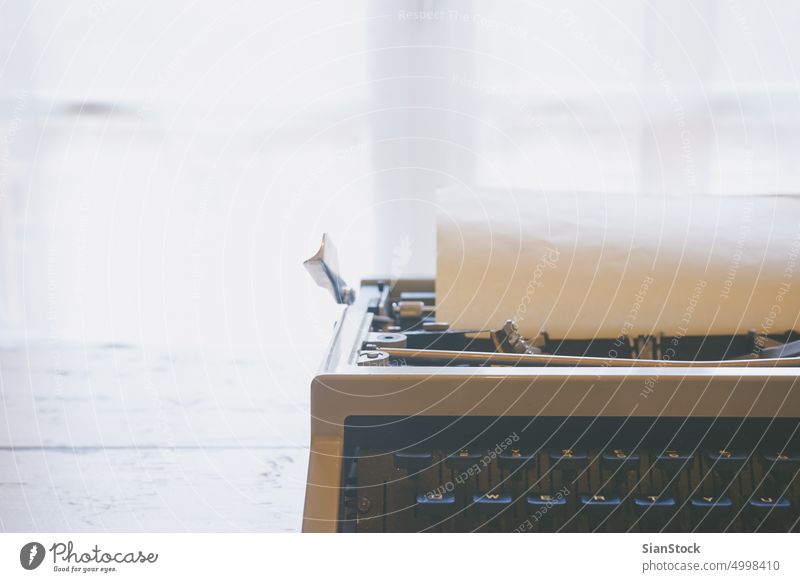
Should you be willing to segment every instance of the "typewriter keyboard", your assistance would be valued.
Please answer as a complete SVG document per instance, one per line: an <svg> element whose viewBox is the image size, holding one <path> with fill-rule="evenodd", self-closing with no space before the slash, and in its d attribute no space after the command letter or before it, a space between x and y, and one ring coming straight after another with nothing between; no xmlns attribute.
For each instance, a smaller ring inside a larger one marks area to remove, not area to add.
<svg viewBox="0 0 800 582"><path fill-rule="evenodd" d="M341 491L340 530L345 532L476 531L536 532L781 531L797 531L800 518L800 419L553 417L522 418L450 417L360 417L347 419Z"/></svg>

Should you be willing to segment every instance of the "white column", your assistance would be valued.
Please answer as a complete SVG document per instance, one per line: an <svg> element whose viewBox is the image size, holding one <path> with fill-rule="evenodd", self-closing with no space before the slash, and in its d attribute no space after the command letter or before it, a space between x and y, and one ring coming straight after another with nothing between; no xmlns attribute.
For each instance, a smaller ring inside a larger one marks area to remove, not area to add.
<svg viewBox="0 0 800 582"><path fill-rule="evenodd" d="M475 15L472 2L407 0L395 3L371 3L372 16L380 16L372 27L369 42L371 52L369 77L372 85L372 159L376 241L374 275L395 279L401 277L433 277L435 272L435 192L437 188L459 182L473 183L475 121L471 116L476 114L468 91L464 90L463 80L474 77L474 56L471 51L475 34Z"/></svg>

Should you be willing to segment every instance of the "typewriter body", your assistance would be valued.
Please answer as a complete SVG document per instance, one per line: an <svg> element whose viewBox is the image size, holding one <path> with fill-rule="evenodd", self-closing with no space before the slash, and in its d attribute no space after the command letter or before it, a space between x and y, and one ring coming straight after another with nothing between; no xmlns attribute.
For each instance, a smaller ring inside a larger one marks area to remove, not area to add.
<svg viewBox="0 0 800 582"><path fill-rule="evenodd" d="M800 392L796 389L798 345L794 331L772 336L684 337L677 343L664 336L561 341L544 333L536 338L519 338L512 321L501 330L457 330L436 319L436 298L433 280L364 281L356 292L347 288L338 276L331 244L325 239L319 253L305 263L319 284L327 286L343 307L325 361L311 385L311 448L303 523L305 532L526 532L795 531L800 517ZM666 346L674 346L667 360Z"/></svg>

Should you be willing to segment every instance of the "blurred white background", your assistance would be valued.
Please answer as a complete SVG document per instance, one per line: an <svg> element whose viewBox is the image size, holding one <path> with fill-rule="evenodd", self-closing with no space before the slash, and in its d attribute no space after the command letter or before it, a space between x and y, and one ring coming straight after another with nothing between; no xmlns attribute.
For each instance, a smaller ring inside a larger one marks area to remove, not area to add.
<svg viewBox="0 0 800 582"><path fill-rule="evenodd" d="M299 529L308 452L308 386L331 334L337 308L301 267L327 230L338 244L345 278L434 276L436 190L453 184L550 190L622 191L634 196L685 196L699 193L800 192L800 113L796 56L800 55L800 5L790 1L535 1L443 0L352 1L184 0L7 0L0 4L0 402L0 531L289 531Z"/></svg>
<svg viewBox="0 0 800 582"><path fill-rule="evenodd" d="M11 0L0 5L0 331L9 342L31 339L264 349L316 347L307 360L315 365L336 312L323 292L314 288L300 265L328 230L337 242L345 275L352 282L366 275L434 275L434 189L454 183L549 190L624 191L644 196L800 191L800 117L796 58L800 53L800 6L789 0L642 2L632 0L560 2L419 1L329 2L76 0L72 2Z"/></svg>

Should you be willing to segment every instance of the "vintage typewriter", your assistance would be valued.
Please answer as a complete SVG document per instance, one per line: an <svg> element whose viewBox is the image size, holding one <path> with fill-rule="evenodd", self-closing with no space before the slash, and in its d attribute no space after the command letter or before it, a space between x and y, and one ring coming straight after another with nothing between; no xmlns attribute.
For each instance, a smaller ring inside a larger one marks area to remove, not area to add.
<svg viewBox="0 0 800 582"><path fill-rule="evenodd" d="M678 343L665 336L562 341L542 333L536 338L521 338L513 321L496 330L457 330L436 319L436 295L432 280L364 281L357 291L347 287L338 275L333 247L325 237L320 252L304 263L318 283L329 289L343 308L327 356L311 387L311 448L303 525L305 532L729 532L796 531L800 517L800 392L795 388L800 352L799 334L684 337Z"/></svg>

